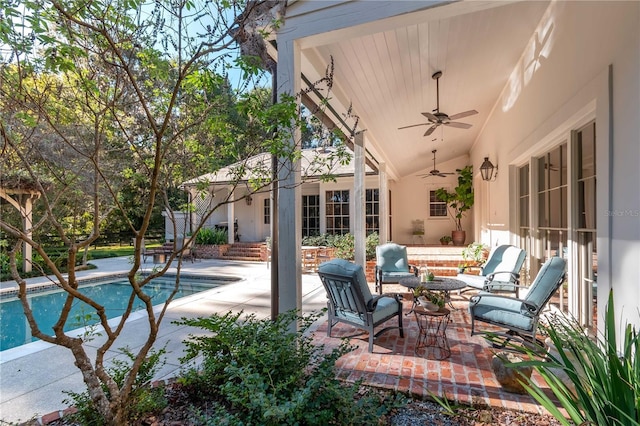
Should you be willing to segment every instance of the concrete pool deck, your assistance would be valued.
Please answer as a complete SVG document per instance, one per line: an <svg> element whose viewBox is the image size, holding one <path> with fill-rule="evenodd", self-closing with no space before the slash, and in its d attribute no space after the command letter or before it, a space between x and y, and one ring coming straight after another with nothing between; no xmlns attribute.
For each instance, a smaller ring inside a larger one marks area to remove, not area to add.
<svg viewBox="0 0 640 426"><path fill-rule="evenodd" d="M223 276L236 277L241 279L209 290L176 300L171 304L163 321L155 347L159 348L166 347L166 363L156 377L159 381L177 376L183 366L179 360L183 353L183 342L190 333L199 333L199 329L171 324L176 320L185 317L207 316L216 313L237 312L254 313L260 318L270 317L270 270L265 262L251 262L208 260L199 260L195 262L183 262L182 274L198 276ZM83 392L85 388L80 372L74 365L72 356L69 350L42 342L35 342L30 344L0 352L0 421L12 423L24 422L66 408L62 401L68 396L63 391ZM132 316L109 354L108 359L123 355L116 349L127 346L134 351L139 346L140 336L147 334L148 326L142 314ZM303 312L318 311L326 306L326 295L317 274L302 274L302 300ZM82 279L96 278L128 272L130 265L127 257L92 260L97 269L78 272ZM28 279L29 286L49 283L45 277ZM92 356L102 339L98 337L87 345ZM15 287L15 282L1 282L0 289ZM147 270L157 266L148 261L142 266ZM168 273L175 273L177 268L173 264Z"/></svg>

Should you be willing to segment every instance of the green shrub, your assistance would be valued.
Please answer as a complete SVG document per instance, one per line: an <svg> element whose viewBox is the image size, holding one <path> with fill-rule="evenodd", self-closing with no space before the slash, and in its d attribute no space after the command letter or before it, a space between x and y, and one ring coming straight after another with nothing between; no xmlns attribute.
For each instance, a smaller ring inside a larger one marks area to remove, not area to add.
<svg viewBox="0 0 640 426"><path fill-rule="evenodd" d="M253 314L240 321L240 314L215 315L206 318L184 319L179 324L202 328L212 335L190 337L183 363L203 355L201 368L187 371L181 379L192 401L205 402L209 408L201 417L200 424L220 425L377 425L379 417L403 401L397 396L387 400L369 391L361 392L360 382L348 385L336 379L335 363L338 358L352 349L346 342L326 355L323 347L314 346L309 336L304 333L319 315L299 317L292 312L282 315L274 321L268 319L258 320ZM295 323L302 324L299 332L290 331Z"/></svg>
<svg viewBox="0 0 640 426"><path fill-rule="evenodd" d="M322 235L304 236L302 239L302 245L309 246L322 246L333 247L329 240L330 234L320 234Z"/></svg>
<svg viewBox="0 0 640 426"><path fill-rule="evenodd" d="M349 233L341 235L325 234L314 236L307 236L302 238L302 245L315 246L321 246L334 247L336 250L336 257L348 260L354 260L355 244L354 236ZM366 259L370 260L375 258L375 249L378 244L379 246L379 235L375 232L368 235L365 242L366 248Z"/></svg>
<svg viewBox="0 0 640 426"><path fill-rule="evenodd" d="M558 351L558 356L548 355L546 359L529 361L512 365L531 365L545 379L551 390L569 416L570 422L557 407L555 402L530 379L524 386L529 393L564 425L640 425L640 338L637 331L627 324L622 345L619 349L616 334L615 313L612 292L610 293L605 315L605 332L604 339L594 339L586 335L579 324L574 320L557 320L541 328L549 337ZM520 346L519 349L531 357L535 357L536 353ZM558 371L565 372L567 383L563 382Z"/></svg>
<svg viewBox="0 0 640 426"><path fill-rule="evenodd" d="M142 364L136 377L135 382L128 400L125 404L127 408L127 419L131 424L145 415L158 413L167 406L167 401L164 395L164 387L151 387L151 381L153 377L166 362L162 359L167 350L163 348L157 351L152 350ZM95 408L88 392L78 393L70 392L64 392L71 397L62 403L74 405L78 411L69 416L69 420L85 425L100 426L105 424L104 419ZM114 379L118 386L122 387L126 376L135 358L135 354L127 348L120 349L129 360L115 359L112 367L108 368L108 374ZM103 386L104 391L108 393L107 387Z"/></svg>
<svg viewBox="0 0 640 426"><path fill-rule="evenodd" d="M354 260L355 246L355 240L353 234L346 234L342 235L336 235L333 242L334 246L336 249L335 256L342 259L350 260Z"/></svg>
<svg viewBox="0 0 640 426"><path fill-rule="evenodd" d="M196 244L203 245L222 245L228 243L228 235L226 230L220 229L202 228L196 236Z"/></svg>
<svg viewBox="0 0 640 426"><path fill-rule="evenodd" d="M369 234L366 239L366 259L369 260L375 259L376 253L375 251L377 246L380 244L379 238L378 234L374 232L374 233Z"/></svg>

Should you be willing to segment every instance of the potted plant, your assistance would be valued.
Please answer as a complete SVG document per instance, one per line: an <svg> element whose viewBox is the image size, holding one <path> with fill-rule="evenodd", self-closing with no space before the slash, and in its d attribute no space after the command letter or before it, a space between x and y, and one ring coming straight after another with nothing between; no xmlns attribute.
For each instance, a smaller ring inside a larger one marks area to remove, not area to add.
<svg viewBox="0 0 640 426"><path fill-rule="evenodd" d="M439 200L447 203L449 213L454 221L456 228L452 233L452 240L454 245L459 246L463 245L466 238L466 234L462 227L462 219L465 214L474 204L474 200L472 166L470 165L458 170L458 184L451 193L444 188L436 189L436 196Z"/></svg>
<svg viewBox="0 0 640 426"><path fill-rule="evenodd" d="M481 266L485 263L488 252L487 246L481 243L477 242L473 242L467 246L462 250L462 256L468 266Z"/></svg>
<svg viewBox="0 0 640 426"><path fill-rule="evenodd" d="M462 256L464 263L458 267L459 273L463 273L465 268L472 267L481 267L485 262L488 254L488 250L487 246L481 243L477 242L473 242L467 246L462 250Z"/></svg>
<svg viewBox="0 0 640 426"><path fill-rule="evenodd" d="M441 237L440 240L439 240L442 245L448 245L452 240L451 236L447 235L445 235Z"/></svg>
<svg viewBox="0 0 640 426"><path fill-rule="evenodd" d="M423 308L427 310L437 311L444 306L446 302L445 297L443 293L439 291L428 290L425 286L419 285L414 290L414 297Z"/></svg>

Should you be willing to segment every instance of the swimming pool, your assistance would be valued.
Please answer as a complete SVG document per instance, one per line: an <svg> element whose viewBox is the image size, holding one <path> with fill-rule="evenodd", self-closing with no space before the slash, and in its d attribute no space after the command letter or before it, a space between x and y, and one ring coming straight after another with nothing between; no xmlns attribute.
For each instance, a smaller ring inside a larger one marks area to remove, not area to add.
<svg viewBox="0 0 640 426"><path fill-rule="evenodd" d="M32 337L29 326L23 312L21 303L15 296L0 300L0 352L38 340ZM125 309L132 291L127 278L120 278L96 282L82 286L79 290L103 306L109 319L121 316ZM36 320L43 332L53 334L52 327L58 319L67 293L55 287L53 289L32 294L28 298ZM230 282L227 278L199 279L186 279L181 277L179 289L173 300L220 286ZM64 331L74 330L98 322L95 312L90 306L76 299ZM153 280L143 288L144 293L152 297L155 306L164 303L175 287L175 277L161 277ZM139 310L144 308L142 301L136 297L134 304L133 311ZM83 318L89 314L92 318L84 323Z"/></svg>

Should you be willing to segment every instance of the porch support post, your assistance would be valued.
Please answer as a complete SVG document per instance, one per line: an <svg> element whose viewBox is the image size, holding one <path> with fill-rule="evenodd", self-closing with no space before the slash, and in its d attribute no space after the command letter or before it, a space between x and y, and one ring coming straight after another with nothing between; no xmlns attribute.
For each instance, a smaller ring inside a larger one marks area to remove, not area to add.
<svg viewBox="0 0 640 426"><path fill-rule="evenodd" d="M379 239L381 245L389 241L389 214L390 210L388 192L388 181L386 167L386 163L382 162L378 165L379 174L378 172L379 188Z"/></svg>
<svg viewBox="0 0 640 426"><path fill-rule="evenodd" d="M230 201L227 205L227 212L228 234L228 244L234 244L235 240L235 208L234 210L235 205L234 201L235 199L235 195L232 188L230 189L231 193L229 195L229 201Z"/></svg>
<svg viewBox="0 0 640 426"><path fill-rule="evenodd" d="M361 131L356 134L354 138L354 183L353 200L354 210L351 215L353 218L353 227L355 246L354 261L366 269L366 238L365 215L365 162L364 133Z"/></svg>
<svg viewBox="0 0 640 426"><path fill-rule="evenodd" d="M278 274L279 312L283 313L294 309L301 310L302 306L301 271L301 178L299 161L293 162L285 158L281 158L278 174L278 200L277 211L278 231L277 235L278 251ZM294 95L300 92L301 63L299 46L295 40L284 40L278 39L278 64L277 69L278 97L285 94ZM300 140L300 130L296 128L289 142L292 147L296 146L296 141Z"/></svg>

